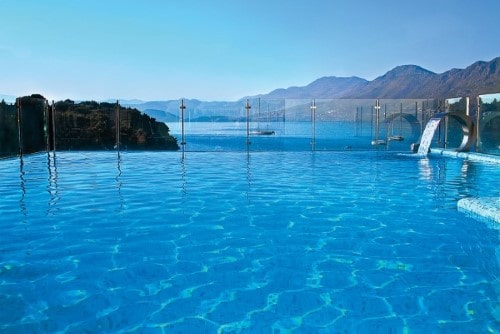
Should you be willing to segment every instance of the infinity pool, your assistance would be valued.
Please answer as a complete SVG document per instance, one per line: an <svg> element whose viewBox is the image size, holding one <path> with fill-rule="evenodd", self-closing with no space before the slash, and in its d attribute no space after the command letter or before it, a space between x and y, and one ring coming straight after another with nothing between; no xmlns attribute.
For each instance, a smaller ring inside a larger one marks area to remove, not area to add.
<svg viewBox="0 0 500 334"><path fill-rule="evenodd" d="M116 152L64 152L53 155L41 154L0 161L0 331L8 333L40 332L205 333L285 333L378 332L387 333L453 332L500 332L499 231L495 226L469 218L456 210L456 202L463 197L499 196L499 166L456 159L429 158L421 159L385 152L190 152L122 153L118 159Z"/></svg>

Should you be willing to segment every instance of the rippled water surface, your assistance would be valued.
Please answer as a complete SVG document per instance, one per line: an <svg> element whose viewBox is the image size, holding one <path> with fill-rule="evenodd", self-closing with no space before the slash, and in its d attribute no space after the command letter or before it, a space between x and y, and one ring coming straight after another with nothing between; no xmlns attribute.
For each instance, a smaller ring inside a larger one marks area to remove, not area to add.
<svg viewBox="0 0 500 334"><path fill-rule="evenodd" d="M456 211L456 201L464 197L499 196L498 183L500 172L498 165L440 158L418 159L387 152L195 152L145 153L90 152L62 153L55 157L42 154L0 161L0 331L10 333L35 332L106 332L227 333L242 332L285 333L290 331L314 333L349 332L491 332L500 331L498 228L470 218Z"/></svg>

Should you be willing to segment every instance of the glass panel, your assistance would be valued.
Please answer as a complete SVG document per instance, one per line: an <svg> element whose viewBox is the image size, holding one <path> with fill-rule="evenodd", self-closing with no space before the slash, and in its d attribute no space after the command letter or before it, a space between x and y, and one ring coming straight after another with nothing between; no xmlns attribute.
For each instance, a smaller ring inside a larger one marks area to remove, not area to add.
<svg viewBox="0 0 500 334"><path fill-rule="evenodd" d="M115 149L126 150L177 150L179 147L175 138L170 135L168 126L162 122L156 122L156 119L142 113L136 109L122 107L116 103L100 103L93 101L76 103L70 100L66 100L55 103L55 134L57 150L111 150Z"/></svg>
<svg viewBox="0 0 500 334"><path fill-rule="evenodd" d="M23 154L33 153L46 150L47 140L46 116L47 114L47 103L46 99L39 95L35 95L23 97L18 99L20 132L19 139L21 143L21 149Z"/></svg>
<svg viewBox="0 0 500 334"><path fill-rule="evenodd" d="M116 128L115 124L116 114L116 105L109 103L100 103L94 102L76 103L70 100L55 102L55 130L56 146L57 150L88 150L95 149L112 150L116 144Z"/></svg>
<svg viewBox="0 0 500 334"><path fill-rule="evenodd" d="M500 155L500 93L496 93L496 94L480 95L479 99L480 107L480 111L478 119L478 151L482 153Z"/></svg>
<svg viewBox="0 0 500 334"><path fill-rule="evenodd" d="M20 147L23 153L40 152L48 149L65 150L175 150L181 148L188 151L244 151L363 150L387 150L408 152L412 143L418 143L428 121L438 112L447 111L461 117L445 117L434 133L431 145L435 147L457 148L463 145L463 119L468 111L466 98L456 98L445 100L413 99L275 99L253 98L230 102L204 102L193 100L183 101L185 109L180 109L182 101L148 103L144 111L111 103L60 101L49 105L41 95L19 98L19 113L16 105L0 102L0 152L3 157L17 155ZM499 154L499 112L498 94L481 96L480 116L473 114L471 118L479 120L478 152ZM186 145L180 145L183 134ZM18 122L22 131L18 132Z"/></svg>
<svg viewBox="0 0 500 334"><path fill-rule="evenodd" d="M8 103L3 100L0 103L0 158L9 157L17 155L19 151L18 133L17 116L17 108L14 102Z"/></svg>
<svg viewBox="0 0 500 334"><path fill-rule="evenodd" d="M247 101L198 103L194 101L185 101L184 129L186 142L185 149L189 151L265 150L350 150L385 149L403 151L409 151L412 143L418 142L424 125L437 108L436 100L380 100L378 126L375 109L376 100L370 99L285 99L271 100L254 98L248 100L249 108L247 120L245 105ZM180 140L182 129L180 111L178 108L179 121L166 122L172 130L172 134ZM384 142L382 146L371 144L376 135ZM174 113L168 106L168 113ZM249 135L247 144L247 125Z"/></svg>
<svg viewBox="0 0 500 334"><path fill-rule="evenodd" d="M455 149L460 147L464 135L463 131L462 126L458 119L451 117L446 117L444 120L444 147L448 149ZM452 113L457 113L465 117L468 109L468 99L464 97L459 97L455 98L445 99L445 111Z"/></svg>

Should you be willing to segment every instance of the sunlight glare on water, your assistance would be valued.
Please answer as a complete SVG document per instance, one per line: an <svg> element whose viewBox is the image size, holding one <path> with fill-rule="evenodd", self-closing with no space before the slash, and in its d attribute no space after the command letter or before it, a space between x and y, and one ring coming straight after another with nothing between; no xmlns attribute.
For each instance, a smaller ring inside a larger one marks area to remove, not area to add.
<svg viewBox="0 0 500 334"><path fill-rule="evenodd" d="M456 159L404 157L390 152L187 152L183 159L180 153L122 152L119 159L114 152L60 152L56 157L40 154L1 161L0 185L3 198L0 208L0 329L5 332L98 332L163 331L170 332L357 332L375 329L382 332L498 332L498 229L456 211L456 201L466 197L499 196L494 180L498 180L498 166Z"/></svg>

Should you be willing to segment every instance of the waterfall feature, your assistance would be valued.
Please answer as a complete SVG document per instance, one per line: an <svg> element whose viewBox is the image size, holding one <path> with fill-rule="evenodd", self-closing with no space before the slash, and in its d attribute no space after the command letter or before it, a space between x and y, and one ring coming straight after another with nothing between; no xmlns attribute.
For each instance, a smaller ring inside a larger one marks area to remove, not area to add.
<svg viewBox="0 0 500 334"><path fill-rule="evenodd" d="M426 126L422 135L420 143L417 154L422 155L427 155L428 152L431 144L431 142L437 128L438 128L440 121L441 123L441 118L431 118L426 125Z"/></svg>
<svg viewBox="0 0 500 334"><path fill-rule="evenodd" d="M460 152L469 151L475 140L474 133L474 126L469 116L459 112L442 112L434 115L427 123L423 133L421 139L417 154L422 155L427 155L430 147L433 136L441 121L446 117L450 117L458 121L462 128L463 136L462 142L459 147L454 150Z"/></svg>

